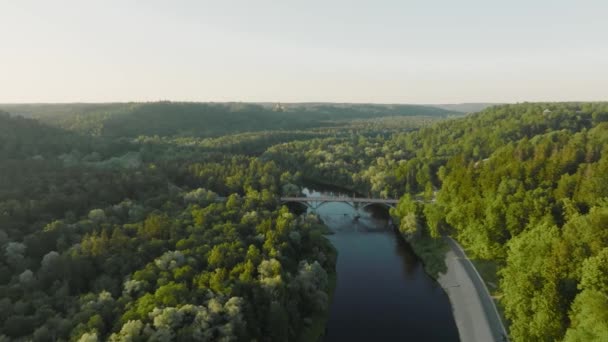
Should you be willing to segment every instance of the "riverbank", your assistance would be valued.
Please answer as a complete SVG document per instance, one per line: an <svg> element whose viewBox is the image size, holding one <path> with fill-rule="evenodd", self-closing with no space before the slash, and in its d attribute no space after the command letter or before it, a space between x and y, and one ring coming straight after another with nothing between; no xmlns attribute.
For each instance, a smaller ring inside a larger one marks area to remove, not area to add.
<svg viewBox="0 0 608 342"><path fill-rule="evenodd" d="M396 229L395 233L399 235L409 244L416 255L423 263L425 272L434 279L436 280L441 273L446 273L447 269L445 261L445 255L450 249L449 245L442 239L436 239L425 236L418 236L413 238L409 238Z"/></svg>
<svg viewBox="0 0 608 342"><path fill-rule="evenodd" d="M331 304L337 281L337 273L335 271L328 276L329 285L328 294L328 309L324 312L315 314L312 318L312 322L310 326L303 332L299 340L301 342L319 342L324 340L327 324L329 319Z"/></svg>
<svg viewBox="0 0 608 342"><path fill-rule="evenodd" d="M447 271L439 276L437 280L447 293L452 305L454 316L458 329L461 341L478 341L482 342L491 341L502 342L507 340L506 332L494 303L483 281L464 251L455 240L445 236L444 240L450 248L445 255L445 263L447 267Z"/></svg>
<svg viewBox="0 0 608 342"><path fill-rule="evenodd" d="M311 317L311 323L302 333L298 341L301 342L319 342L323 341L325 335L327 323L329 319L331 305L337 282L337 278L336 263L338 255L337 251L330 241L326 239L327 244L331 245L332 254L327 256L333 260L334 269L328 270L328 285L327 296L328 294L327 309L323 312L317 313ZM330 235L334 233L330 228L323 224L323 235Z"/></svg>
<svg viewBox="0 0 608 342"><path fill-rule="evenodd" d="M308 211L314 213L334 234L326 236L340 255L336 265L336 271L340 278L330 279L330 297L329 319L320 312L307 321L306 328L298 340L316 342L321 340L330 341L410 340L441 341L458 341L458 332L449 300L444 290L425 272L421 261L406 241L394 231L389 230L389 217L386 208L370 207L365 215L346 203L333 203L329 202ZM302 191L308 196L320 196L329 193L340 195L345 194L339 189L321 190L306 188Z"/></svg>

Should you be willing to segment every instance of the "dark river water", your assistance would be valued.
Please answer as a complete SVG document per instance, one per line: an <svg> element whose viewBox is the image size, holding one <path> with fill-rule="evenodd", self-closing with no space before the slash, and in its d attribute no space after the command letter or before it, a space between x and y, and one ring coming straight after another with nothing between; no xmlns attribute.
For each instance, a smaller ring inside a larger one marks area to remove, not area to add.
<svg viewBox="0 0 608 342"><path fill-rule="evenodd" d="M314 210L335 233L328 237L338 251L337 268L337 284L331 306L330 316L324 341L459 341L458 334L448 297L440 286L424 272L422 265L412 251L409 245L388 226L388 211L383 207L372 206L364 210L356 210L348 203L326 203ZM326 191L321 192L304 189L307 196L332 195L339 195L339 193Z"/></svg>

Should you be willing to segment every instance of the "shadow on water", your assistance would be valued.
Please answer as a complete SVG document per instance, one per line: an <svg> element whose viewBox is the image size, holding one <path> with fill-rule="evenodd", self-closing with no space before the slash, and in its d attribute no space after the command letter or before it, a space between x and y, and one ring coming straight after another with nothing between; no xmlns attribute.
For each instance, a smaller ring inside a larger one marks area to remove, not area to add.
<svg viewBox="0 0 608 342"><path fill-rule="evenodd" d="M419 260L408 243L389 225L389 216L387 208L382 205L370 205L364 210L357 210L347 203L328 203L314 210L334 233L327 237L338 251L337 270L337 283L331 305L325 341L458 341L458 334L447 295L436 282L425 273ZM317 191L306 191L308 196L318 196L325 193Z"/></svg>
<svg viewBox="0 0 608 342"><path fill-rule="evenodd" d="M406 242L404 238L399 235L395 232L396 236L395 241L395 253L401 257L402 262L403 266L404 274L409 277L415 277L416 272L422 265L419 259L415 254L413 250L410 245Z"/></svg>

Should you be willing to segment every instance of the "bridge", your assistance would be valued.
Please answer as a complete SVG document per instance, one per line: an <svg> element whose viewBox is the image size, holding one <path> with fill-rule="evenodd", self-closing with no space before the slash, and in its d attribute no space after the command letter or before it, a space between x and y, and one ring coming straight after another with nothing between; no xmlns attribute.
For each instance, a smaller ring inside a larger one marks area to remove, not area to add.
<svg viewBox="0 0 608 342"><path fill-rule="evenodd" d="M362 198L341 196L315 196L313 197L280 197L281 202L286 203L290 202L295 203L301 203L309 207L314 210L326 203L333 202L337 202L346 203L352 206L356 209L365 207L374 204L378 204L386 206L390 208L395 208L395 205L400 201L396 199L366 198Z"/></svg>

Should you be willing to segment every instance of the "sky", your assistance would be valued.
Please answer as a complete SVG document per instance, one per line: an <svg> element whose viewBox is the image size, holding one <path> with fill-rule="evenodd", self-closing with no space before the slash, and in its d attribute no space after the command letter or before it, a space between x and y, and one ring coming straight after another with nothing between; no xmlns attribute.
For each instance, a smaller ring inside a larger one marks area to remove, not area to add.
<svg viewBox="0 0 608 342"><path fill-rule="evenodd" d="M423 103L557 101L608 101L608 1L574 0L458 0L394 0L357 1L327 0L156 1L152 0L64 1L0 0L0 103L59 102L193 101Z"/></svg>

